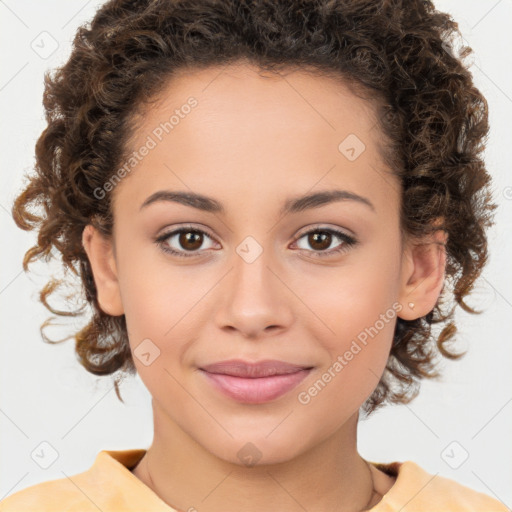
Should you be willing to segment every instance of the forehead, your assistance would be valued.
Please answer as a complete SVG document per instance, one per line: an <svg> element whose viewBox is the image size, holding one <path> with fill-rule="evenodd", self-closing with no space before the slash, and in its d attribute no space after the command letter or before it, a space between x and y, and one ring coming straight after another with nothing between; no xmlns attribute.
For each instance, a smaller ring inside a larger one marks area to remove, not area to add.
<svg viewBox="0 0 512 512"><path fill-rule="evenodd" d="M292 69L275 73L264 71L251 64L236 63L223 66L212 66L204 69L186 68L178 69L152 101L148 107L141 106L141 115L137 116L138 135L149 133L161 121L169 120L169 115L182 109L192 97L199 104L193 108L194 117L205 123L209 121L216 123L231 121L236 124L237 132L248 131L251 127L262 128L258 122L272 121L267 127L285 128L289 132L299 131L301 127L309 131L335 131L340 135L350 129L362 136L376 131L376 112L377 98L363 99L352 91L350 83L340 77L326 76L316 69L306 68L298 70ZM303 122L294 124L293 121L299 119ZM183 129L173 130L174 134Z"/></svg>
<svg viewBox="0 0 512 512"><path fill-rule="evenodd" d="M129 143L130 149L136 151L151 139L153 148L133 166L128 181L132 181L130 201L139 203L158 188L201 189L195 191L223 194L240 190L268 192L285 186L289 192L286 196L304 193L321 180L320 187L339 186L369 191L396 186L384 168L377 148L382 141L376 123L375 104L359 97L341 80L300 70L287 71L278 75L264 72L246 63L200 69L182 70L172 77L149 108L142 109L136 120L134 136Z"/></svg>

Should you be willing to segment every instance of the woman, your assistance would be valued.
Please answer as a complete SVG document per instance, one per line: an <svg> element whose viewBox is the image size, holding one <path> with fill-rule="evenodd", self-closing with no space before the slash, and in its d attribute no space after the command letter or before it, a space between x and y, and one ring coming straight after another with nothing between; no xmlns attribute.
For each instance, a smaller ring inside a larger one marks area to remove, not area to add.
<svg viewBox="0 0 512 512"><path fill-rule="evenodd" d="M84 368L95 374L138 373L153 397L154 440L148 450L101 451L92 468L72 478L41 483L3 499L4 510L219 510L278 511L508 510L501 502L446 478L430 474L412 461L381 464L364 460L356 451L359 410L369 415L386 403L407 403L417 394L419 379L435 377L434 356L461 357L446 346L455 333L454 308L445 305L448 298L472 313L464 301L487 259L486 228L491 225L490 177L479 155L488 130L486 101L448 44L458 25L428 2L412 1L405 6L385 1L110 1L100 8L89 27L80 27L68 62L47 80L44 101L49 123L36 145L37 172L15 202L12 213L19 227L39 230L38 244L26 254L24 265L58 248L65 264L79 274L94 316L76 336L76 351ZM41 217L27 211L34 202L44 205ZM41 292L43 303L56 286L54 281ZM436 322L444 327L438 336L430 331Z"/></svg>

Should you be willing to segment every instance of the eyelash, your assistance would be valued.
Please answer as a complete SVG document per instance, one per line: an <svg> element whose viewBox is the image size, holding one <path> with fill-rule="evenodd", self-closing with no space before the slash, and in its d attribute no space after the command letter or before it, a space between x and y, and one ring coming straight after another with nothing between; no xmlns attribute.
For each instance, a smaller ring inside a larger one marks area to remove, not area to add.
<svg viewBox="0 0 512 512"><path fill-rule="evenodd" d="M330 233L341 239L344 243L334 250L326 251L309 251L316 254L321 258L330 256L347 251L351 247L355 246L358 242L356 239L340 231L333 228L326 228L316 227L302 234L295 240L297 241L312 233ZM177 257L193 257L198 254L198 251L194 251L189 254L169 248L164 242L168 239L177 234L192 232L205 235L213 239L207 232L192 226L184 226L184 227L165 233L158 237L155 241L160 248L165 252Z"/></svg>

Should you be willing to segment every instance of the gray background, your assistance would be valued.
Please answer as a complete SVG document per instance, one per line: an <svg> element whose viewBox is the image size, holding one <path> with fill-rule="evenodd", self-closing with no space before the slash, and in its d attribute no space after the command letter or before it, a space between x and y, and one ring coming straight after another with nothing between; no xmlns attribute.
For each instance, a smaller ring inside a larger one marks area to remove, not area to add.
<svg viewBox="0 0 512 512"><path fill-rule="evenodd" d="M2 64L0 69L1 151L0 223L2 256L0 268L0 432L0 498L36 483L68 476L88 469L101 449L149 448L153 436L150 396L138 377L124 382L121 388L126 406L117 401L110 377L99 378L87 373L75 360L73 340L55 346L43 343L38 328L50 314L38 301L38 293L51 274L60 275L59 263L35 263L27 276L20 268L24 253L34 242L36 234L19 231L10 216L11 203L23 183L23 174L34 166L34 143L45 126L41 101L44 71L63 63L70 53L70 43L79 24L91 18L102 1L0 1L0 35ZM385 408L360 424L358 445L361 455L371 461L414 461L431 473L450 478L495 497L512 507L512 445L510 433L512 423L511 344L512 290L510 264L512 253L510 230L512 203L512 178L510 174L512 99L511 60L512 36L509 27L512 20L512 1L436 0L436 8L452 13L474 54L469 59L476 84L489 101L491 133L484 156L494 180L493 191L500 206L496 216L497 225L489 232L490 261L469 304L486 311L476 316L457 311L459 347L471 349L461 361L442 360L443 379L423 382L420 396L410 404ZM82 325L69 320L61 329L48 330L52 338L64 337Z"/></svg>

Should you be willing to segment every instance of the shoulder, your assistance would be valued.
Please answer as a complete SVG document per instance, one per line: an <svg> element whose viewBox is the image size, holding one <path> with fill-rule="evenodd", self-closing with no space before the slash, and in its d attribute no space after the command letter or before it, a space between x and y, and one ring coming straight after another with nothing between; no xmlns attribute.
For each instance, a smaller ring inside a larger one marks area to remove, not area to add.
<svg viewBox="0 0 512 512"><path fill-rule="evenodd" d="M510 510L502 502L487 494L475 490L450 478L441 476L438 474L431 475L427 473L431 476L433 485L431 489L426 492L430 501L435 500L439 501L439 504L443 506L457 506L456 510L471 512L504 512Z"/></svg>
<svg viewBox="0 0 512 512"><path fill-rule="evenodd" d="M49 512L55 512L59 510L78 510L86 512L93 511L98 512L97 507L82 494L77 487L73 484L71 479L65 478L43 482L33 485L12 494L0 501L0 512L26 512L30 511Z"/></svg>
<svg viewBox="0 0 512 512"><path fill-rule="evenodd" d="M439 472L433 473L428 472L413 461L406 461L387 464L375 464L377 468L391 475L396 475L396 481L372 512L390 512L396 510L422 512L442 511L459 512L511 512L502 502L487 494L477 491L450 478L442 476Z"/></svg>
<svg viewBox="0 0 512 512"><path fill-rule="evenodd" d="M141 449L118 451L103 450L98 454L92 467L82 472L54 480L50 480L33 485L12 494L0 501L0 512L56 512L65 510L71 512L99 512L109 512L122 510L131 511L141 510L145 504L152 505L146 510L172 510L166 507L162 507L163 503L130 472L130 468L141 458L145 451Z"/></svg>

